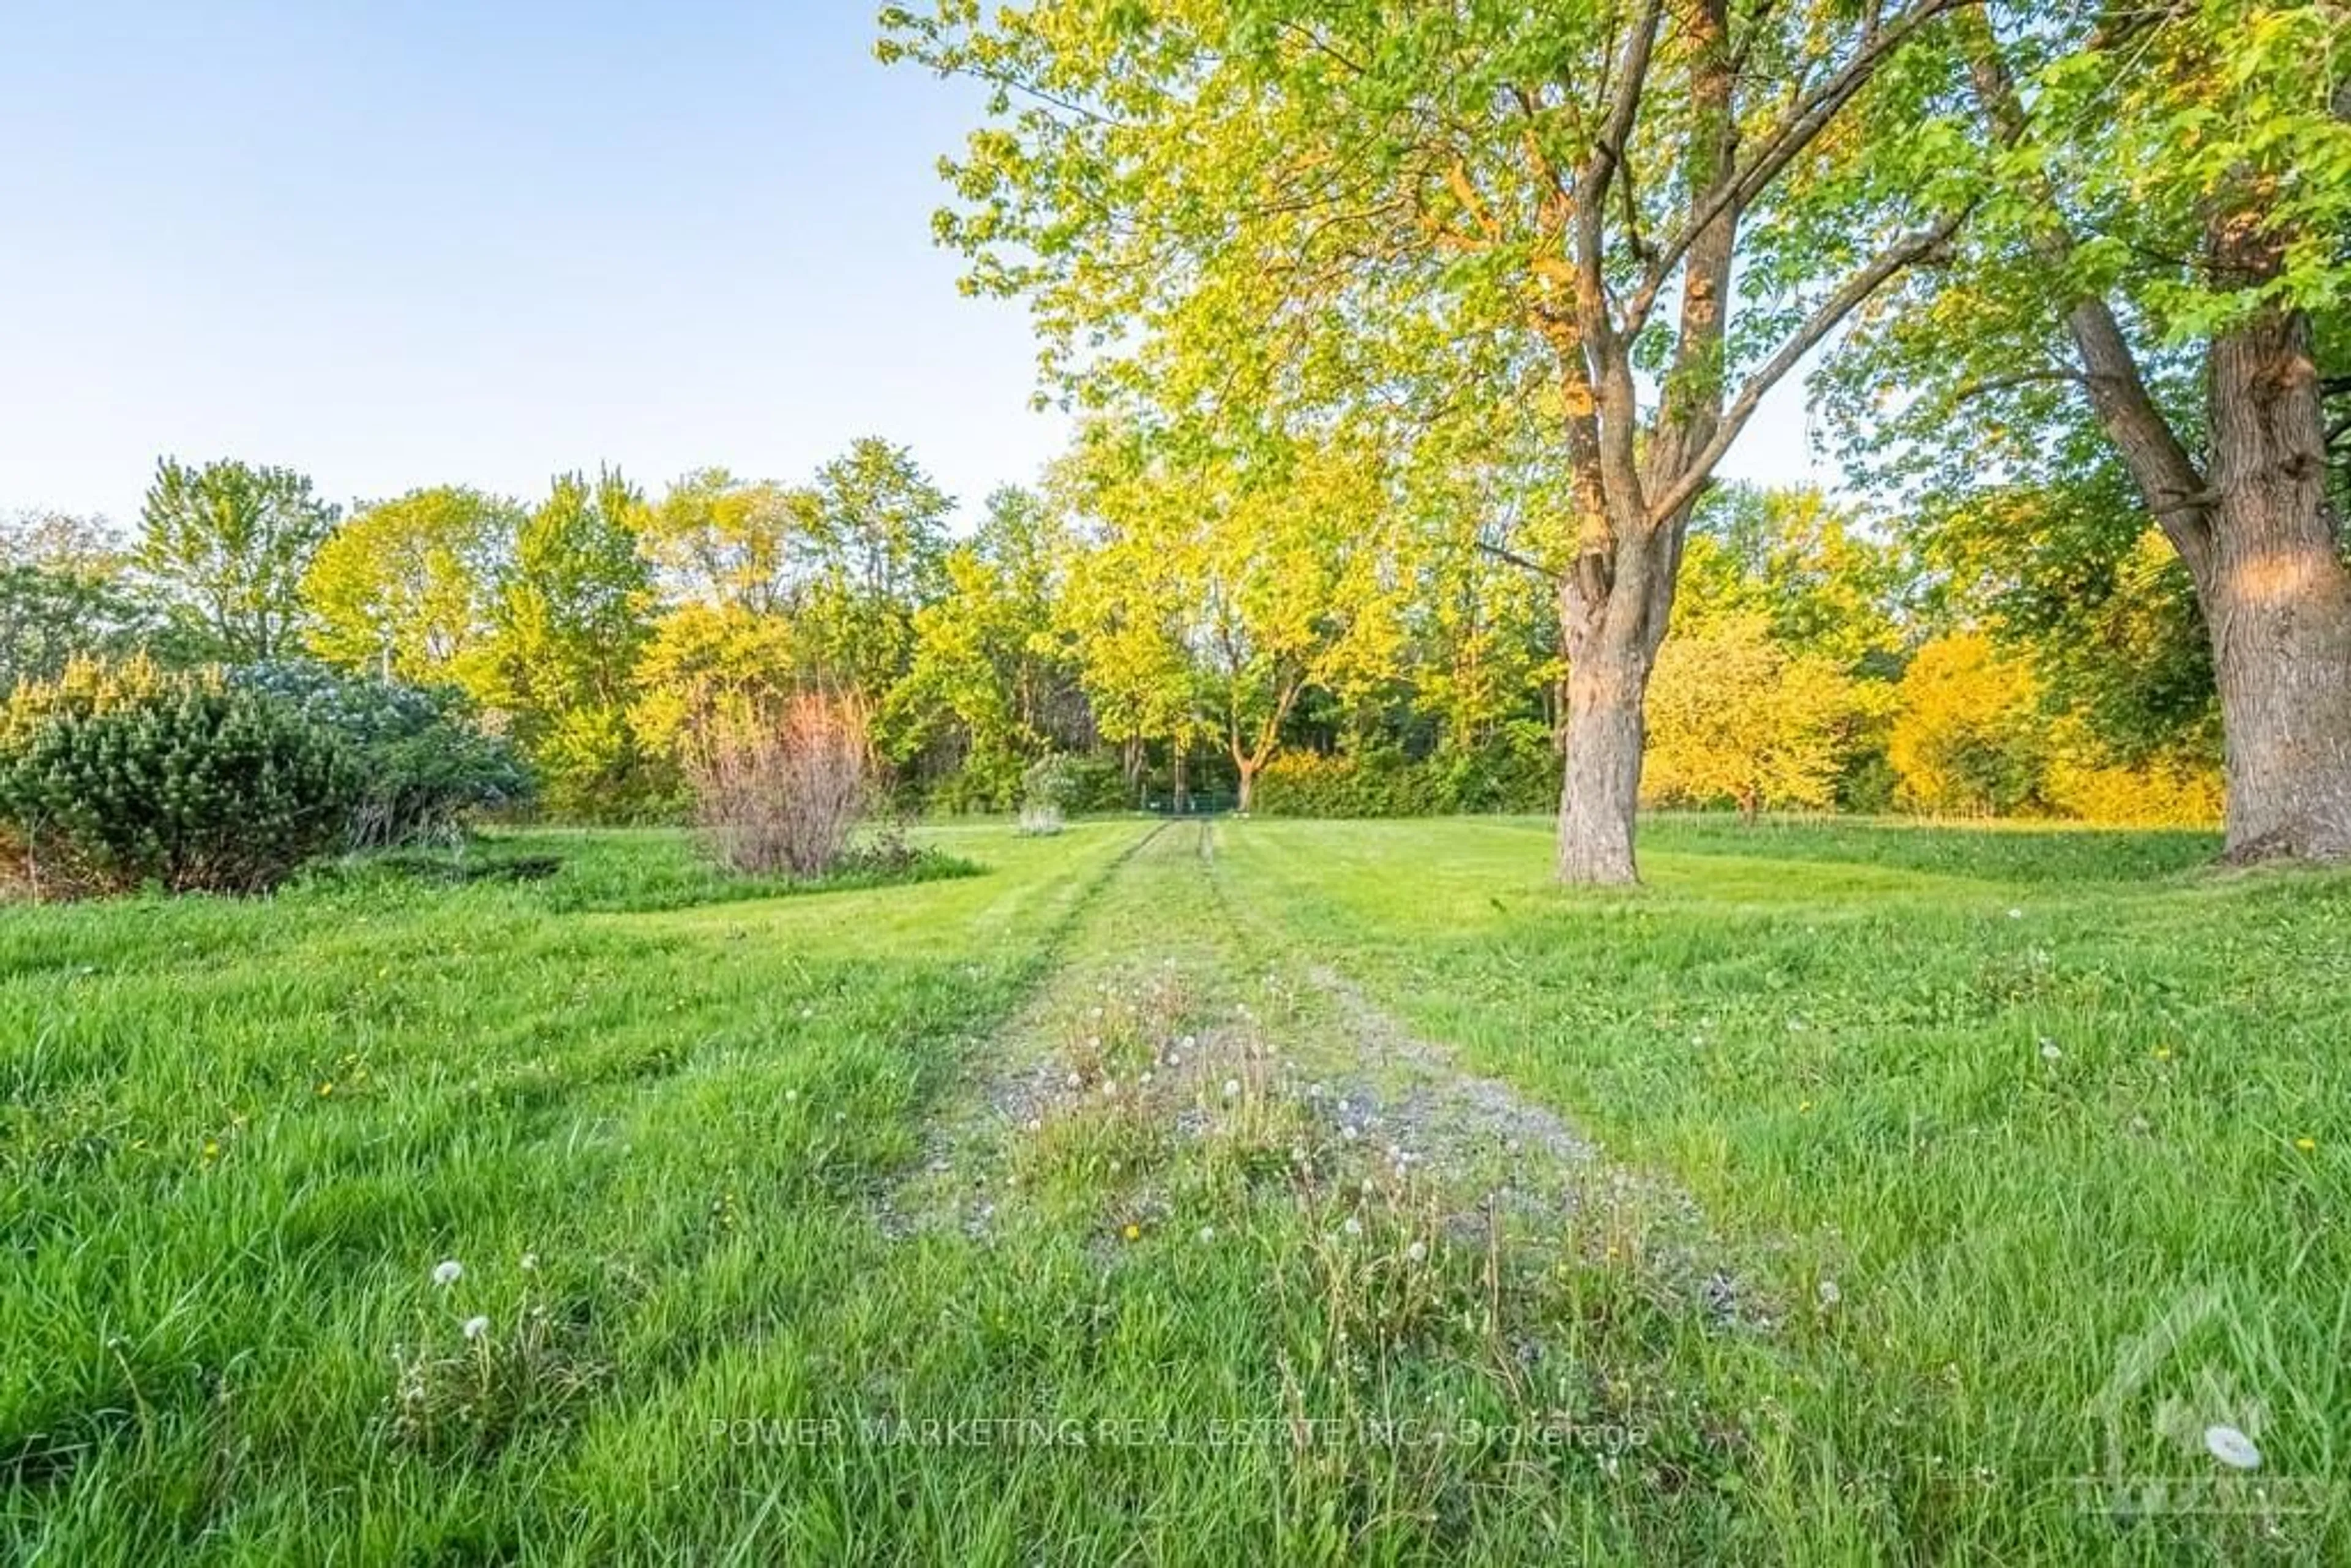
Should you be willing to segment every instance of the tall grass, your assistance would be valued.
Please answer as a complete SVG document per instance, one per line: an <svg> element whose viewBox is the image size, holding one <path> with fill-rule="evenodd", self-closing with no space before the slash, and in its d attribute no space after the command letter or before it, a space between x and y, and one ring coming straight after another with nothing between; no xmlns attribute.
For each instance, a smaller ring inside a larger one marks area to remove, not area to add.
<svg viewBox="0 0 2351 1568"><path fill-rule="evenodd" d="M264 900L151 899L0 913L0 1562L2108 1563L2348 1562L2351 1070L2338 1045L2351 984L2351 878L2210 873L2195 838L1666 823L1644 843L1648 891L1592 897L1552 888L1538 822L1148 824L1079 821L1049 840L995 823L930 831L985 874L844 892L721 874L683 833L529 833L491 846L528 875L427 874L421 861L340 868ZM1307 977L1336 969L1425 1043L1599 1138L1609 1161L1567 1189L1523 1180L1509 1120L1441 1099L1358 1124L1359 1085L1391 1070L1395 1031L1322 1002ZM2200 1437L2225 1421L2260 1445L2264 1469L2230 1484ZM1734 1282L1734 1312L1689 1290L1689 1247ZM2118 1511L2109 1471L2175 1489Z"/></svg>

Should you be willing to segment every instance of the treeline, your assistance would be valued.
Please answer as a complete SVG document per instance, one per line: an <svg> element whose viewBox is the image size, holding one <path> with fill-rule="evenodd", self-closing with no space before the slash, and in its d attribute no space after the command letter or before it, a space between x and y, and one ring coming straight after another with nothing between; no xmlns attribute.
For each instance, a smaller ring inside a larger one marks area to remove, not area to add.
<svg viewBox="0 0 2351 1568"><path fill-rule="evenodd" d="M21 517L0 536L0 685L56 675L74 655L146 655L162 667L346 671L375 692L428 692L458 726L434 730L436 747L486 733L528 759L541 810L580 821L668 821L684 808L684 758L712 716L768 713L810 689L853 702L906 808L1008 810L1040 759L1057 757L1056 804L1080 810L1218 804L1318 816L1551 810L1559 800L1562 668L1552 569L1502 545L1524 522L1496 502L1512 480L1465 462L1436 473L1334 442L1172 465L1134 441L1094 429L1033 488L1000 488L958 536L954 506L906 449L867 438L797 483L695 472L655 495L612 470L560 476L533 502L439 486L343 511L296 472L232 462L160 465L132 538L70 517ZM1979 571L1959 524L1902 530L1899 547L1815 493L1727 488L1706 500L1686 550L1680 601L1650 687L1645 799L1695 808L2047 815L2118 821L2210 821L2220 808L2212 682L2193 614L2136 616Z"/></svg>

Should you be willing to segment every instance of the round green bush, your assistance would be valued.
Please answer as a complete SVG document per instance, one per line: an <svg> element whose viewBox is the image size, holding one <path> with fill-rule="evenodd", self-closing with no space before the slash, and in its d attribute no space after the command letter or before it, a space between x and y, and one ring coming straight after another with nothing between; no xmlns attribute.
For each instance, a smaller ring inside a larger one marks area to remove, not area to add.
<svg viewBox="0 0 2351 1568"><path fill-rule="evenodd" d="M243 665L228 677L233 685L273 697L339 738L356 761L359 783L348 829L349 848L374 850L450 839L462 834L466 820L475 811L511 809L532 799L535 781L511 742L481 727L460 692L340 672L308 661Z"/></svg>
<svg viewBox="0 0 2351 1568"><path fill-rule="evenodd" d="M20 687L0 725L0 833L28 891L44 897L88 896L155 884L170 892L256 893L274 888L310 859L341 845L358 790L358 770L343 744L291 706L261 692L228 685L212 673L166 674L137 663L115 671L80 666L50 685Z"/></svg>

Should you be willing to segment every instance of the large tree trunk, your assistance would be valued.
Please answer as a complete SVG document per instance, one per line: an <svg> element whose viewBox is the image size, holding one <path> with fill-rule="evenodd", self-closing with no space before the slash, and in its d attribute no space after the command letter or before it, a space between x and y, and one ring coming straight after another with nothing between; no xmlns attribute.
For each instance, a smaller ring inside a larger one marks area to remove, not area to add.
<svg viewBox="0 0 2351 1568"><path fill-rule="evenodd" d="M2212 431L2209 559L2197 584L2211 642L2225 738L2227 801L2226 853L2231 860L2351 858L2351 586L2325 493L2324 431L2309 321L2298 314L2266 312L2214 342L2208 368Z"/></svg>
<svg viewBox="0 0 2351 1568"><path fill-rule="evenodd" d="M1588 557L1561 584L1559 598L1562 641L1568 664L1563 779L1557 847L1557 876L1571 884L1621 885L1637 882L1635 831L1646 735L1644 710L1646 687L1669 612L1673 572L1679 553L1677 537L1667 529L1619 537L1613 572Z"/></svg>
<svg viewBox="0 0 2351 1568"><path fill-rule="evenodd" d="M1561 881L1577 884L1614 885L1635 883L1635 829L1645 735L1643 711L1646 672L1622 661L1604 662L1593 657L1573 664L1568 680L1569 698L1563 782L1557 850L1557 873Z"/></svg>
<svg viewBox="0 0 2351 1568"><path fill-rule="evenodd" d="M1257 765L1236 757L1236 768L1238 779L1236 809L1238 814L1246 815L1250 811Z"/></svg>

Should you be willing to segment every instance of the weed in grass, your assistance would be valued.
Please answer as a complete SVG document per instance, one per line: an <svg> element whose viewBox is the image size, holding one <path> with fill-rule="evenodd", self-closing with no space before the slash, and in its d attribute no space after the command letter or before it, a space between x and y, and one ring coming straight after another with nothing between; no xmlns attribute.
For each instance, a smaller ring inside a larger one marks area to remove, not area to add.
<svg viewBox="0 0 2351 1568"><path fill-rule="evenodd" d="M387 1400L386 1430L391 1442L429 1455L487 1455L514 1440L551 1431L582 1407L611 1373L596 1355L585 1323L554 1312L538 1288L538 1257L528 1253L510 1280L486 1281L452 1259L434 1266L431 1277L434 1299L418 1307L413 1341L395 1345L391 1354L395 1381ZM493 1305L459 1318L458 1311ZM464 1284L464 1307L456 1301Z"/></svg>

